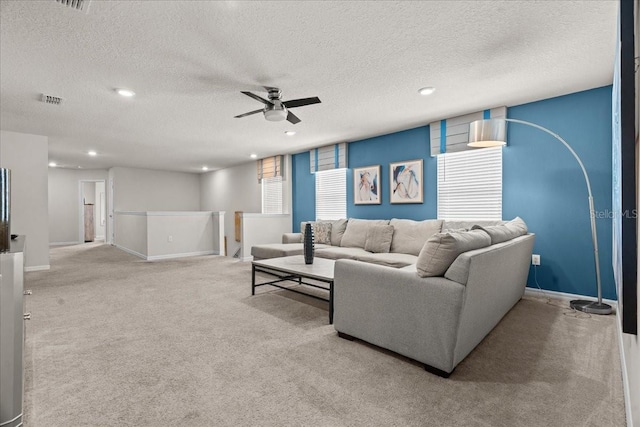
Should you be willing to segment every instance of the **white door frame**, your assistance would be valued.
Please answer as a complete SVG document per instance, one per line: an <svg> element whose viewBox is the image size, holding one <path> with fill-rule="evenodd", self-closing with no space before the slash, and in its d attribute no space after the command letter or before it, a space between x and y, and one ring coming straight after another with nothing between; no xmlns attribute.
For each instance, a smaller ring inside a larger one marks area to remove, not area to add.
<svg viewBox="0 0 640 427"><path fill-rule="evenodd" d="M106 188L108 196L107 209L107 216L106 243L113 245L115 245L115 238L114 215L113 201L114 199L114 179L111 175L109 178L108 185Z"/></svg>
<svg viewBox="0 0 640 427"><path fill-rule="evenodd" d="M78 203L79 212L79 216L78 243L84 243L84 211L83 188L83 183L96 183L101 182L105 184L105 192L107 191L106 180L102 179L81 179L78 186L79 190ZM105 241L107 240L107 236L108 230L105 223ZM109 205L106 201L106 195L105 198L105 204ZM105 213L107 210L105 206Z"/></svg>

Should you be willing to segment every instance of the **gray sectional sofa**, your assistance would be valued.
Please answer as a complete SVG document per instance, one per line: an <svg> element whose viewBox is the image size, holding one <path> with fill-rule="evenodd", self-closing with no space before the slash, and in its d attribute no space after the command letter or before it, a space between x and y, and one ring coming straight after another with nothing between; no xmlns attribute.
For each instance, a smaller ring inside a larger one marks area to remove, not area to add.
<svg viewBox="0 0 640 427"><path fill-rule="evenodd" d="M315 256L336 259L334 274L334 327L342 338L362 340L421 362L428 371L446 377L472 351L524 294L533 249L534 237L520 218L509 221L447 221L435 220L415 221L402 219L380 220L353 219L314 223L316 243ZM280 244L253 246L252 251L253 258L269 258L302 254L302 234L287 233Z"/></svg>

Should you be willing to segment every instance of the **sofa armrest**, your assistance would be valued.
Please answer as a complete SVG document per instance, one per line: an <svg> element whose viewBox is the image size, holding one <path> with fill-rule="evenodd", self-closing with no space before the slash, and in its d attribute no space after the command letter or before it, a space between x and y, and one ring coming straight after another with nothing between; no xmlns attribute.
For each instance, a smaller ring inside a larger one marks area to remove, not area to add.
<svg viewBox="0 0 640 427"><path fill-rule="evenodd" d="M302 233L284 233L282 237L282 242L283 244L292 243L301 243L302 241Z"/></svg>
<svg viewBox="0 0 640 427"><path fill-rule="evenodd" d="M442 277L422 278L412 271L350 260L338 260L335 265L334 276L334 325L336 330L427 364L446 372L451 372L454 366L453 359L460 314L463 305L465 289L463 285Z"/></svg>

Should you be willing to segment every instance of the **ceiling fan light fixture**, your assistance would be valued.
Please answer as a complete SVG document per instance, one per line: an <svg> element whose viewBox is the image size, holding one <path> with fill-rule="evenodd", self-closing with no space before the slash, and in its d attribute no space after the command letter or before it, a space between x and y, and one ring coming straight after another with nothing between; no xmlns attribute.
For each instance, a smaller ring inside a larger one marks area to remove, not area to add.
<svg viewBox="0 0 640 427"><path fill-rule="evenodd" d="M264 112L265 119L269 121L281 121L286 120L288 112L284 109L269 109Z"/></svg>

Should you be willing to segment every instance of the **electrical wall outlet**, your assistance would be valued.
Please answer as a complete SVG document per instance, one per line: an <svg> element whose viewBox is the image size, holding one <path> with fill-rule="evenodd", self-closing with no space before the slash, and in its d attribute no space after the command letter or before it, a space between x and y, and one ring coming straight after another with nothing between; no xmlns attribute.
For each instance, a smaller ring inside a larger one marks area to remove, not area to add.
<svg viewBox="0 0 640 427"><path fill-rule="evenodd" d="M169 243L173 242L173 236L171 235L168 236L168 241Z"/></svg>
<svg viewBox="0 0 640 427"><path fill-rule="evenodd" d="M537 266L539 266L541 263L541 258L539 254L532 254L532 265Z"/></svg>

